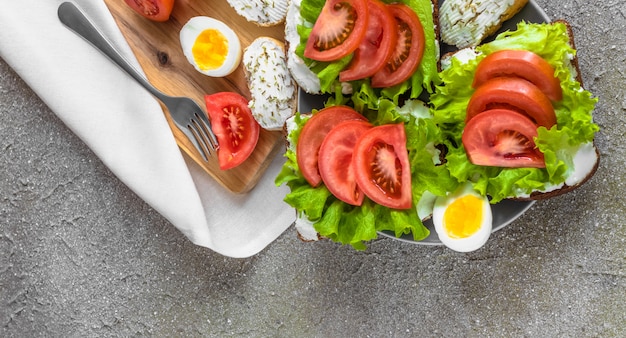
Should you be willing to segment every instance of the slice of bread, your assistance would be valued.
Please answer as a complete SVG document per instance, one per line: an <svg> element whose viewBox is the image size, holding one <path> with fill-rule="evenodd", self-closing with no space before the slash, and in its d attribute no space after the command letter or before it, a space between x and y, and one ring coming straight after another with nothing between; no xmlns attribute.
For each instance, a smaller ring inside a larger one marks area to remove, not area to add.
<svg viewBox="0 0 626 338"><path fill-rule="evenodd" d="M249 104L253 115L262 128L269 130L282 130L286 120L295 113L297 98L297 88L287 67L287 63L284 44L280 41L267 37L261 37L254 40L244 51L242 59L245 76L247 81L251 96Z"/></svg>
<svg viewBox="0 0 626 338"><path fill-rule="evenodd" d="M468 47L474 47L478 45L487 37L493 34L501 27L503 22L511 18L517 13L527 4L528 0L479 1L469 0L444 0L439 11L439 19L441 35L441 40L448 45L455 46L460 49Z"/></svg>
<svg viewBox="0 0 626 338"><path fill-rule="evenodd" d="M256 24L263 27L267 27L277 25L284 22L289 4L289 0L226 0L229 4L239 15Z"/></svg>

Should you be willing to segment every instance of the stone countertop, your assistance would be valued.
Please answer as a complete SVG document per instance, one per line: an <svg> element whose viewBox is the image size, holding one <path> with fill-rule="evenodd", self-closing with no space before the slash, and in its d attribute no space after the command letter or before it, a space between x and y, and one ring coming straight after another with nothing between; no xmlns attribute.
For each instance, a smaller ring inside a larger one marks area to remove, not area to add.
<svg viewBox="0 0 626 338"><path fill-rule="evenodd" d="M328 241L301 243L292 227L259 254L247 259L230 259L190 243L181 233L122 184L25 84L7 64L0 60L0 259L0 337L43 336L263 336L297 337L522 336L626 336L626 229L624 119L626 107L626 5L618 1L541 1L536 1L552 19L566 18L573 26L585 86L600 99L594 116L601 129L596 142L603 158L595 177L574 192L536 203L525 215L494 234L483 249L466 255L440 247L409 244L386 238L374 240L363 253Z"/></svg>

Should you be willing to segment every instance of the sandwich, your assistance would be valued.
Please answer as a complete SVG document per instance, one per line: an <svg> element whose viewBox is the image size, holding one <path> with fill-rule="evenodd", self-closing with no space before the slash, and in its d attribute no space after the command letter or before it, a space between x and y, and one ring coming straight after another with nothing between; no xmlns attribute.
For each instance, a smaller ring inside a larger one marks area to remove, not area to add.
<svg viewBox="0 0 626 338"><path fill-rule="evenodd" d="M300 87L306 92L314 94L333 94L338 92L365 97L373 96L377 98L381 96L396 99L404 93L413 98L417 97L425 90L431 93L433 84L438 82L438 69L439 53L437 17L437 3L430 0L402 0L398 1L364 0L339 1L335 0L293 0L288 10L285 29L288 48L288 61L292 75Z"/></svg>
<svg viewBox="0 0 626 338"><path fill-rule="evenodd" d="M430 98L434 118L444 135L443 143L447 152L445 159L451 175L461 182L471 181L477 190L490 197L493 203L506 199L530 200L552 197L575 189L589 179L598 167L599 153L594 143L594 137L599 128L593 121L593 113L597 99L583 88L572 31L568 23L562 20L551 23L535 24L520 22L515 30L502 33L494 41L461 50L449 56L441 75L443 83ZM549 68L548 75L534 75L539 64ZM515 120L515 126L504 126L508 116ZM531 135L522 130L521 125L531 125ZM503 113L502 121L498 119L498 113ZM477 118L489 121L482 124ZM513 111L514 115L505 115Z"/></svg>

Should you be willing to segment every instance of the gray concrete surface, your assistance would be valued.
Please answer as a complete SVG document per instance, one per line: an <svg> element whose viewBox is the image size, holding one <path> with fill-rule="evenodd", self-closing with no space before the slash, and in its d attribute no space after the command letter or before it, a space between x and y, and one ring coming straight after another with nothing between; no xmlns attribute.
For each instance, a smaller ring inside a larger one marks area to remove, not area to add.
<svg viewBox="0 0 626 338"><path fill-rule="evenodd" d="M0 337L174 336L333 337L479 337L626 337L626 247L625 164L626 56L626 5L619 1L538 1L551 18L568 18L574 29L586 86L600 98L595 117L602 129L596 140L603 156L600 168L592 180L575 192L539 203L513 224L494 234L483 250L469 254L458 254L442 248L413 245L389 239L376 239L364 253L327 242L304 244L297 239L291 228L266 249L250 259L230 259L191 244L170 224L120 183L32 92L3 61L0 68Z"/></svg>

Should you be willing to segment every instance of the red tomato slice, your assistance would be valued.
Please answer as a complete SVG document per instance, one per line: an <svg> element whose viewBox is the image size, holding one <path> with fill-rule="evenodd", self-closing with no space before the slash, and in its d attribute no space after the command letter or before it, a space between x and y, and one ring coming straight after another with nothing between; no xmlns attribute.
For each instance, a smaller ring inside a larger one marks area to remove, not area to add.
<svg viewBox="0 0 626 338"><path fill-rule="evenodd" d="M316 187L322 182L318 167L318 158L321 145L324 139L331 129L339 123L348 120L359 120L366 121L365 117L353 109L347 106L331 106L319 111L310 118L305 124L301 131L296 147L296 154L298 166L304 177L311 186Z"/></svg>
<svg viewBox="0 0 626 338"><path fill-rule="evenodd" d="M368 0L368 11L369 13L367 29L364 37L356 50L349 66L339 74L339 80L343 82L357 80L369 77L373 75L386 65L387 61L395 50L397 41L397 23L385 4L377 0Z"/></svg>
<svg viewBox="0 0 626 338"><path fill-rule="evenodd" d="M169 18L173 8L175 0L124 0L128 6L132 8L136 12L141 15L151 20L160 22L167 21Z"/></svg>
<svg viewBox="0 0 626 338"><path fill-rule="evenodd" d="M481 113L487 110L497 108L503 108L515 110L526 115L538 125L543 126L549 129L556 124L556 117L554 109L551 102L539 88L524 79L512 77L498 77L490 80L478 87L470 99L467 108L466 122Z"/></svg>
<svg viewBox="0 0 626 338"><path fill-rule="evenodd" d="M342 122L332 128L324 139L319 151L319 172L325 185L332 194L339 199L351 205L361 205L363 201L364 196L356 181L352 160L355 146L357 139L366 131L373 127L369 122L358 120L351 120Z"/></svg>
<svg viewBox="0 0 626 338"><path fill-rule="evenodd" d="M205 99L208 115L212 123L212 129L219 143L218 154L220 169L225 170L233 168L239 165L250 156L255 148L259 138L260 130L260 126L253 117L247 101L243 96L233 92L220 92L215 94L205 95Z"/></svg>
<svg viewBox="0 0 626 338"><path fill-rule="evenodd" d="M544 156L536 147L534 139L537 135L537 126L527 117L514 111L505 109L494 109L479 114L467 123L462 136L462 142L470 160L474 165L504 167L522 167L545 168Z"/></svg>
<svg viewBox="0 0 626 338"><path fill-rule="evenodd" d="M529 81L535 85L550 99L554 101L560 101L562 98L562 90L559 79L555 77L555 70L548 62L538 55L532 52L524 50L501 50L488 55L478 65L474 78L473 87L476 88L495 77L512 76L523 78Z"/></svg>
<svg viewBox="0 0 626 338"><path fill-rule="evenodd" d="M390 87L403 82L410 78L417 69L422 59L426 42L423 27L416 13L409 7L403 4L391 4L387 7L396 20L398 27L398 37L395 50L387 62L387 65L372 77L371 83L372 87L377 88Z"/></svg>
<svg viewBox="0 0 626 338"><path fill-rule="evenodd" d="M313 27L305 47L304 56L311 59L321 61L335 61L355 51L361 42L365 34L368 21L368 11L367 0L328 0L324 5L318 18Z"/></svg>
<svg viewBox="0 0 626 338"><path fill-rule="evenodd" d="M355 172L357 184L367 197L378 204L395 209L407 209L412 207L411 176L407 150L405 129L403 124L391 124L374 127L368 130L357 140L354 151L352 163Z"/></svg>

